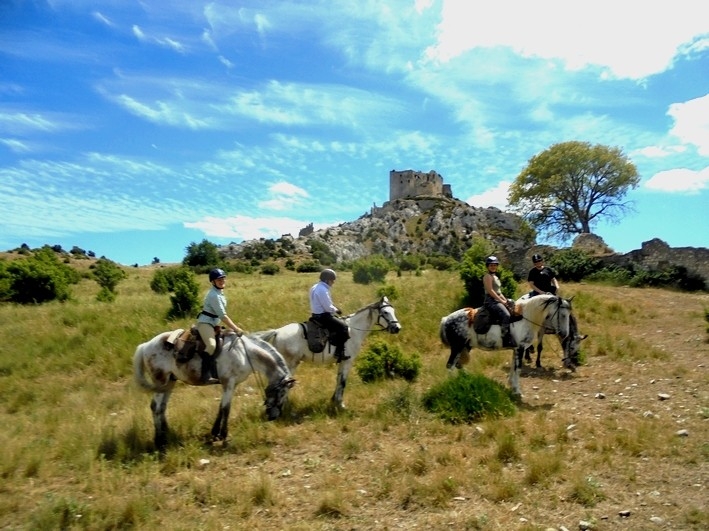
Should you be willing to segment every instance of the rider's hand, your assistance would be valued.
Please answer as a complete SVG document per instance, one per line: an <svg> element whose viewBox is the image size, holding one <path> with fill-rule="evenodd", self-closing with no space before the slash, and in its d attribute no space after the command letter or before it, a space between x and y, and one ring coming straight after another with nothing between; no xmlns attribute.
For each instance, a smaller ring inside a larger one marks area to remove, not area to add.
<svg viewBox="0 0 709 531"><path fill-rule="evenodd" d="M241 329L237 327L234 331L236 333L237 337L241 337L244 333L245 332Z"/></svg>
<svg viewBox="0 0 709 531"><path fill-rule="evenodd" d="M336 312L334 312L338 315L342 315L342 310L340 308L336 308Z"/></svg>

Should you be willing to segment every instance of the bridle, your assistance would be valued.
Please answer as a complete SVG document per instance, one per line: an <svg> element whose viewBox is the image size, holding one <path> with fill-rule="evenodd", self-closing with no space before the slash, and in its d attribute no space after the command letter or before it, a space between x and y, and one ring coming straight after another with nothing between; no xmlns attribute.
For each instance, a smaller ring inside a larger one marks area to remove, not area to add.
<svg viewBox="0 0 709 531"><path fill-rule="evenodd" d="M387 302L381 302L381 301L377 304L376 308L378 311L378 316L375 324L380 328L368 329L360 329L354 328L355 330L371 332L382 332L391 329L393 325L401 324L397 319L390 319L387 315L382 312L383 308L389 307L394 308L391 304ZM384 319L386 326L381 324L379 320Z"/></svg>

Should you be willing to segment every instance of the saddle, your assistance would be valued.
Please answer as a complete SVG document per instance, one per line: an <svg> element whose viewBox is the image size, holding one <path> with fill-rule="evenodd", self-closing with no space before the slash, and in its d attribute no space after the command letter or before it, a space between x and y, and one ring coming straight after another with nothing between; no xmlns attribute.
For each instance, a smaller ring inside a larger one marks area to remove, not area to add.
<svg viewBox="0 0 709 531"><path fill-rule="evenodd" d="M476 333L483 335L487 333L492 325L499 325L501 322L497 315L486 307L484 306L475 309L471 308L468 308L468 322L469 326L472 325ZM510 302L508 309L511 315L510 322L511 323L521 320L523 317L521 313L521 309L515 304Z"/></svg>
<svg viewBox="0 0 709 531"><path fill-rule="evenodd" d="M329 341L329 331L319 323L311 317L308 321L301 323L308 345L309 350L313 353L318 353L322 352Z"/></svg>
<svg viewBox="0 0 709 531"><path fill-rule="evenodd" d="M196 326L193 326L189 329L174 331L166 341L166 346L171 349L174 349L174 354L175 358L178 363L188 363L196 354L204 351L206 346L199 333ZM223 343L222 331L222 327L217 326L215 329L215 337L217 345L213 356L215 360L221 352Z"/></svg>

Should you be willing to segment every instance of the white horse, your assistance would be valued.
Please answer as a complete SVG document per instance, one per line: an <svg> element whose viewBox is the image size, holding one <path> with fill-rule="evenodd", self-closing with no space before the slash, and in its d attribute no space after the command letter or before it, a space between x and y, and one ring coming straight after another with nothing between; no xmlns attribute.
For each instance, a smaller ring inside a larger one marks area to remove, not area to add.
<svg viewBox="0 0 709 531"><path fill-rule="evenodd" d="M520 302L521 318L510 324L510 332L517 346L513 349L513 353L508 381L514 395L521 396L519 377L524 352L537 339L540 327L551 317L559 334L565 337L569 334L569 317L572 309L569 301L550 295L540 295ZM503 350L501 329L500 325L492 325L486 334L477 334L473 326L474 316L477 310L470 308L463 308L443 317L440 324L440 338L444 345L449 346L451 351L447 364L447 369L460 368L469 362L471 349L476 347L487 350Z"/></svg>
<svg viewBox="0 0 709 531"><path fill-rule="evenodd" d="M335 391L332 397L332 401L336 407L344 409L343 396L348 375L361 348L366 335L372 331L387 331L392 334L396 334L401 330L401 326L396 317L394 308L385 296L380 300L368 305L345 317L350 331L350 337L345 344L345 352L349 358L339 364ZM305 323L291 323L279 328L256 332L250 335L262 338L272 344L278 351L282 353L293 373L301 361L310 361L314 363L328 363L334 360L334 347L328 344L321 353L313 353L308 346Z"/></svg>
<svg viewBox="0 0 709 531"><path fill-rule="evenodd" d="M239 337L231 331L223 333L223 343L221 351L216 361L223 392L217 416L211 431L214 440L226 440L228 433L228 420L232 399L236 386L243 381L253 372L261 372L269 382L265 390L265 404L268 421L280 417L288 391L295 383L287 364L278 351L271 345L256 338ZM186 362L178 362L176 358L178 349L174 344L174 339L180 336L182 329L169 332L164 332L137 347L133 358L134 378L141 388L155 393L150 405L154 422L156 447L161 450L167 446L168 429L166 410L169 399L177 380L192 385L203 385L201 378L201 356L194 356ZM150 381L146 377L146 372L150 374Z"/></svg>
<svg viewBox="0 0 709 531"><path fill-rule="evenodd" d="M564 356L562 359L563 366L571 371L575 371L579 362L580 342L589 336L586 334L579 334L577 318L571 312L569 318L569 336L563 337L558 334L552 316L548 317L546 321L539 331L536 344L529 347L525 350L524 357L526 362L531 363L531 353L536 351L537 355L535 365L537 369L542 369L541 356L543 349L543 338L545 334L553 334L557 336L561 345ZM518 304L525 300L531 298L528 293L521 297L515 302ZM569 302L574 298L572 297Z"/></svg>

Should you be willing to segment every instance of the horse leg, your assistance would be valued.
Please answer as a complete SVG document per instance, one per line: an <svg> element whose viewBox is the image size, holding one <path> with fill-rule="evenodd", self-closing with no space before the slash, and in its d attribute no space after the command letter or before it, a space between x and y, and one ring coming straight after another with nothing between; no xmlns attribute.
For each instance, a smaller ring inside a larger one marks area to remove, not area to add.
<svg viewBox="0 0 709 531"><path fill-rule="evenodd" d="M211 433L213 440L222 441L226 441L228 434L228 423L233 394L235 386L230 382L224 392L219 406L218 413L212 428Z"/></svg>
<svg viewBox="0 0 709 531"><path fill-rule="evenodd" d="M343 401L343 397L349 371L352 365L354 357L339 364L339 367L336 380L336 386L335 391L331 399L332 403L339 409L345 409L345 405Z"/></svg>
<svg viewBox="0 0 709 531"><path fill-rule="evenodd" d="M171 393L171 387L169 390L164 392L155 394L151 402L151 409L153 417L154 427L154 443L156 448L161 452L165 450L167 443L169 430L166 415L167 404Z"/></svg>
<svg viewBox="0 0 709 531"><path fill-rule="evenodd" d="M541 356L543 348L543 342L541 338L537 346L537 350L536 365L535 363L536 368L540 369L542 368L541 361Z"/></svg>
<svg viewBox="0 0 709 531"><path fill-rule="evenodd" d="M454 366L456 366L457 363L459 359L461 352L461 351L453 347L451 347L451 352L448 360L446 364L446 368L450 370L452 370Z"/></svg>
<svg viewBox="0 0 709 531"><path fill-rule="evenodd" d="M513 394L518 397L521 397L521 392L519 384L519 378L523 361L523 355L525 350L525 346L520 346L513 349L510 371L508 381Z"/></svg>

